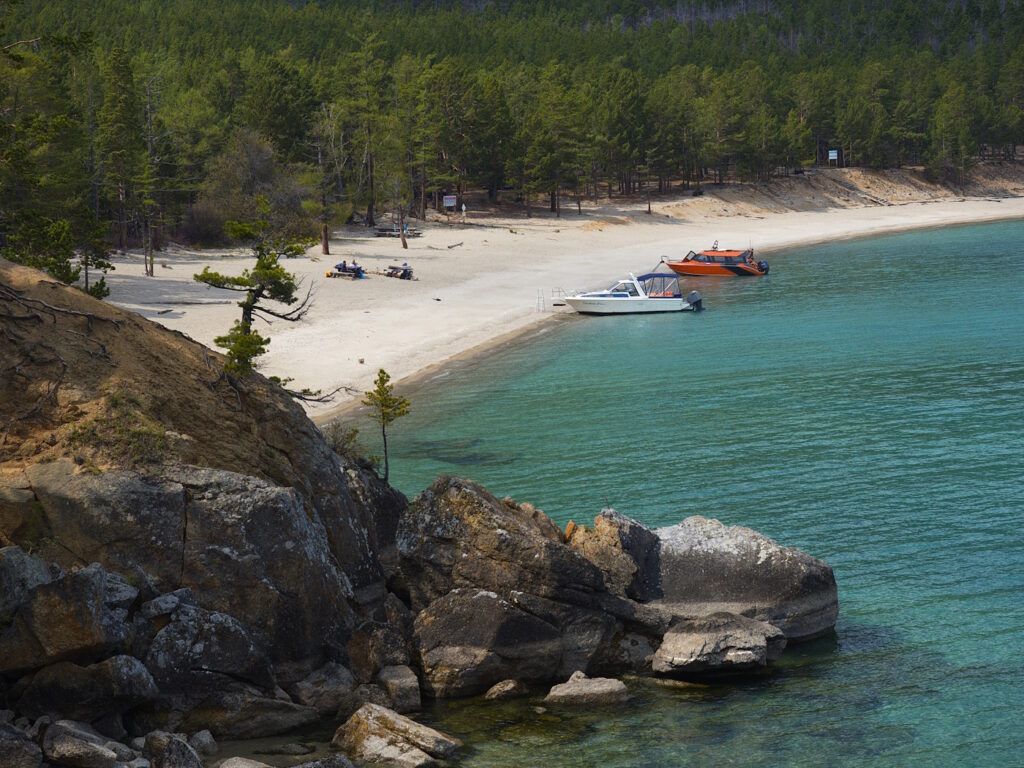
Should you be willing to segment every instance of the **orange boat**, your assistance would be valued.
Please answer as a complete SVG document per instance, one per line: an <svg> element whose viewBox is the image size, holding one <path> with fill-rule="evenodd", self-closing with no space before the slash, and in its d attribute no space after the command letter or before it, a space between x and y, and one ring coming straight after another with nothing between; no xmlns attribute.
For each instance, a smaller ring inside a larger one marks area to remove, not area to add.
<svg viewBox="0 0 1024 768"><path fill-rule="evenodd" d="M712 249L699 252L690 251L682 261L666 261L667 266L680 275L695 276L762 276L768 274L769 266L765 260L755 261L753 249L741 250L719 250L717 240Z"/></svg>

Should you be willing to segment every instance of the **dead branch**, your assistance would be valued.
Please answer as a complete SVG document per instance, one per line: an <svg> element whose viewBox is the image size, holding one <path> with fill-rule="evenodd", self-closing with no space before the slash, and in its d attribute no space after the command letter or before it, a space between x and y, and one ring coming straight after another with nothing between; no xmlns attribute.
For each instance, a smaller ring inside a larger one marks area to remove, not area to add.
<svg viewBox="0 0 1024 768"><path fill-rule="evenodd" d="M345 385L341 385L327 393L311 392L305 392L293 390L282 387L287 394L300 401L310 403L330 403L339 392L343 391L350 395L359 394L359 391L351 387Z"/></svg>
<svg viewBox="0 0 1024 768"><path fill-rule="evenodd" d="M49 315L55 324L57 314L85 318L90 332L92 331L92 320L103 320L112 324L116 329L120 330L121 321L91 313L53 306L39 299L25 296L23 292L18 291L10 286L0 282L0 298L13 302L34 313L43 312Z"/></svg>

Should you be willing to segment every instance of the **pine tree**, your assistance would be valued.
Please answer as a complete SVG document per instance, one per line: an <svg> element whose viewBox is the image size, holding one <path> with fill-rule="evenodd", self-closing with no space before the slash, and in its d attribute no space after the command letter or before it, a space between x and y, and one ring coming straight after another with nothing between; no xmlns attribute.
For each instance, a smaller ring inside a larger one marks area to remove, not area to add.
<svg viewBox="0 0 1024 768"><path fill-rule="evenodd" d="M387 482L389 475L389 466L387 436L387 427L396 420L408 413L410 404L406 397L394 395L394 385L390 383L390 375L383 369L379 369L374 389L366 392L362 403L372 408L372 417L381 426L384 455L384 473L383 480Z"/></svg>

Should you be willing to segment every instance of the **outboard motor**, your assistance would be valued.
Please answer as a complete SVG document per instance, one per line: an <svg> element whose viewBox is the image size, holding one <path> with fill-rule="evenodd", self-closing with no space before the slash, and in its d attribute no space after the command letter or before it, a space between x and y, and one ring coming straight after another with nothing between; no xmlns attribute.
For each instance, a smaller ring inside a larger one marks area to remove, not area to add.
<svg viewBox="0 0 1024 768"><path fill-rule="evenodd" d="M686 300L695 311L702 311L702 296L698 291L694 290L687 293Z"/></svg>
<svg viewBox="0 0 1024 768"><path fill-rule="evenodd" d="M757 262L758 269L765 275L769 273L769 266L766 260L761 260Z"/></svg>

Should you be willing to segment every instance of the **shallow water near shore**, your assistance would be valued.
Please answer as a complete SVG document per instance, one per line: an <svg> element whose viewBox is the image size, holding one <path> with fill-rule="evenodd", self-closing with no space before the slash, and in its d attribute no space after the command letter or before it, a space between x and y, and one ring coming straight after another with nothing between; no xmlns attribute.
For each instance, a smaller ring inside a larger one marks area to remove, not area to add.
<svg viewBox="0 0 1024 768"><path fill-rule="evenodd" d="M588 524L605 504L656 527L696 513L747 526L827 560L836 571L841 611L836 637L789 649L769 678L708 688L664 688L634 680L632 703L612 710L534 712L535 701L495 708L475 701L438 703L425 719L468 740L464 766L833 765L1019 765L1024 746L1019 714L1024 708L1024 319L1024 222L1010 222L849 241L773 254L768 278L704 280L705 313L616 318L574 318L542 336L463 366L415 390L411 414L391 427L391 481L412 496L443 472L473 478L497 494L532 502L563 525L570 519Z"/></svg>

